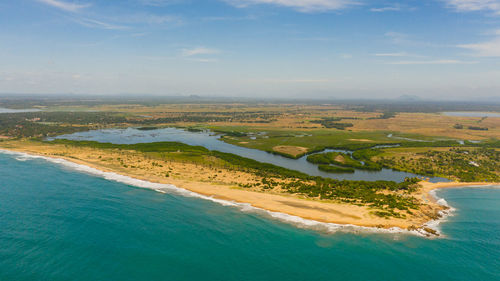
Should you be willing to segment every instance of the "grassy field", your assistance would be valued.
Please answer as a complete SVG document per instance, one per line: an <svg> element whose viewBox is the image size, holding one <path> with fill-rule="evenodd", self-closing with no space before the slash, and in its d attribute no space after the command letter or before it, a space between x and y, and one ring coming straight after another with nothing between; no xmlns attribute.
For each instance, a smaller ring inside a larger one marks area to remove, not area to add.
<svg viewBox="0 0 500 281"><path fill-rule="evenodd" d="M271 131L275 130L296 131L307 131L321 129L326 127L316 122L326 118L338 120L332 123L349 123L353 125L344 129L354 132L366 132L381 131L432 137L441 137L472 140L479 140L493 138L500 139L500 118L496 117L483 118L479 117L461 117L447 116L437 113L396 112L390 114L378 111L368 111L354 110L353 106L339 105L327 105L273 104L255 103L245 104L241 103L225 104L202 104L186 103L184 104L96 104L92 106L44 106L43 110L56 111L90 111L124 113L132 119L151 120L165 118L179 118L172 122L167 122L163 125L174 123L178 125L187 126L199 125L222 128L231 128L236 131ZM210 117L200 123L196 121L193 116L201 116ZM479 127L486 128L489 130L472 130L468 127ZM456 129L457 124L462 125L463 129Z"/></svg>
<svg viewBox="0 0 500 281"><path fill-rule="evenodd" d="M428 136L437 136L469 140L478 140L492 138L500 139L500 118L488 118L484 119L480 117L462 117L446 116L436 113L399 113L393 118L381 120L366 120L355 122L353 130L357 131L372 130L382 130L421 135ZM465 127L472 126L481 126L489 129L486 131L479 131L466 129L457 129L453 127L457 124L461 124Z"/></svg>
<svg viewBox="0 0 500 281"><path fill-rule="evenodd" d="M262 150L270 152L285 152L280 149L282 146L306 148L307 152L318 151L327 148L364 148L379 144L390 144L397 143L400 141L387 137L388 132L354 132L323 129L319 129L306 131L272 130L263 131L246 128L240 132L245 132L246 136L236 136L228 135L223 137L222 140L229 143L250 148ZM211 127L215 130L228 131L235 128L227 127L221 128L219 127ZM299 157L305 153L294 155Z"/></svg>
<svg viewBox="0 0 500 281"><path fill-rule="evenodd" d="M1 135L8 137L28 137L49 135L49 131L68 132L114 126L157 127L172 126L196 129L209 129L224 135L222 140L235 145L257 149L294 158L327 148L363 149L379 144L398 144L416 141L429 141L459 139L464 140L500 140L500 118L460 117L446 116L436 113L390 112L358 110L356 106L338 105L276 104L253 103L201 104L187 103L164 104L146 103L110 104L90 103L83 105L55 105L33 106L45 110L41 113L27 113L23 115L0 115ZM104 116L97 119L93 116ZM56 130L59 124L60 130Z"/></svg>
<svg viewBox="0 0 500 281"><path fill-rule="evenodd" d="M495 182L500 181L500 149L477 147L457 147L453 148L445 147L406 147L402 148L391 148L382 150L370 159L388 168L414 173L431 176L438 176L466 182L474 181L478 182L482 181Z"/></svg>

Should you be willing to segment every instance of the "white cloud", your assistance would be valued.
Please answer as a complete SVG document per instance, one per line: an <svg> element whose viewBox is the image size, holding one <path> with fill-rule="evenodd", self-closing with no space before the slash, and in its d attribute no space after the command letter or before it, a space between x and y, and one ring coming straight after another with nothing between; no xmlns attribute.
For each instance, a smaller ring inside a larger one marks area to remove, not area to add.
<svg viewBox="0 0 500 281"><path fill-rule="evenodd" d="M401 7L397 6L389 6L387 7L375 8L371 8L370 11L373 12L379 12L396 11L400 11L401 9Z"/></svg>
<svg viewBox="0 0 500 281"><path fill-rule="evenodd" d="M37 1L56 8L71 12L77 12L82 9L89 7L90 7L90 4L84 4L70 3L58 0L37 0Z"/></svg>
<svg viewBox="0 0 500 281"><path fill-rule="evenodd" d="M97 20L85 18L73 18L72 20L77 23L83 26L91 28L95 28L113 30L117 30L129 28L125 26L112 24L105 22Z"/></svg>
<svg viewBox="0 0 500 281"><path fill-rule="evenodd" d="M222 16L214 16L206 17L202 18L202 20L207 21L239 21L252 20L256 20L257 18L257 16L252 15L249 15L240 17Z"/></svg>
<svg viewBox="0 0 500 281"><path fill-rule="evenodd" d="M302 41L311 41L326 42L333 41L337 40L337 38L331 37L304 37L300 38L294 38L291 40Z"/></svg>
<svg viewBox="0 0 500 281"><path fill-rule="evenodd" d="M456 10L461 12L480 11L488 11L486 10L492 11L496 14L500 15L500 0L445 0L448 6Z"/></svg>
<svg viewBox="0 0 500 281"><path fill-rule="evenodd" d="M159 7L165 6L173 4L177 4L183 1L181 0L139 0L139 3L143 4L143 5Z"/></svg>
<svg viewBox="0 0 500 281"><path fill-rule="evenodd" d="M170 26L175 25L182 25L184 21L180 17L172 15L158 15L146 13L140 13L138 14L133 14L125 15L114 17L109 18L114 20L112 21L125 23L130 24L143 24L159 26L168 25Z"/></svg>
<svg viewBox="0 0 500 281"><path fill-rule="evenodd" d="M393 44L400 45L404 45L414 47L431 47L436 48L451 47L447 45L437 44L431 42L427 42L404 33L389 31L391 32L387 32L383 35Z"/></svg>
<svg viewBox="0 0 500 281"><path fill-rule="evenodd" d="M206 63L218 62L218 59L214 58L189 58L188 60L190 61Z"/></svg>
<svg viewBox="0 0 500 281"><path fill-rule="evenodd" d="M131 29L137 28L145 25L159 27L178 26L183 24L182 19L178 17L169 15L138 14L131 14L127 15L123 15L111 17L100 17L103 19L97 19L80 16L74 16L70 17L71 20L83 26L91 28L95 28L112 30ZM139 37L145 33L136 33L136 37Z"/></svg>
<svg viewBox="0 0 500 281"><path fill-rule="evenodd" d="M461 64L474 64L478 62L471 61L451 60L441 59L439 60L430 60L422 61L424 60L410 61L403 61L389 62L385 64L398 65L440 65Z"/></svg>
<svg viewBox="0 0 500 281"><path fill-rule="evenodd" d="M246 7L250 5L263 4L269 4L273 5L289 7L301 12L322 12L342 9L346 8L350 6L359 4L359 2L352 0L223 0L226 2L234 6L239 7Z"/></svg>
<svg viewBox="0 0 500 281"><path fill-rule="evenodd" d="M410 42L411 41L407 38L410 37L406 34L397 32L389 31L391 32L386 32L384 35L388 38L395 44L401 44Z"/></svg>
<svg viewBox="0 0 500 281"><path fill-rule="evenodd" d="M409 56L409 54L405 52L398 52L396 53L380 53L374 54L374 56L381 57L402 57Z"/></svg>
<svg viewBox="0 0 500 281"><path fill-rule="evenodd" d="M422 58L426 56L421 55L413 54L405 52L394 52L392 53L379 53L373 54L374 56L379 57L409 57Z"/></svg>
<svg viewBox="0 0 500 281"><path fill-rule="evenodd" d="M212 49L204 47L198 47L194 48L188 49L183 49L182 52L182 56L187 57L197 56L202 55L210 55L219 53L220 51L216 49Z"/></svg>
<svg viewBox="0 0 500 281"><path fill-rule="evenodd" d="M186 49L182 49L181 52L181 56L185 58L186 60L195 62L210 63L216 62L220 61L216 58L212 57L209 56L212 55L219 54L220 50L203 47L195 47L197 48Z"/></svg>
<svg viewBox="0 0 500 281"><path fill-rule="evenodd" d="M500 30L495 31L496 37L489 41L482 42L469 44L463 44L457 46L461 48L467 49L473 51L475 56L488 57L500 57Z"/></svg>

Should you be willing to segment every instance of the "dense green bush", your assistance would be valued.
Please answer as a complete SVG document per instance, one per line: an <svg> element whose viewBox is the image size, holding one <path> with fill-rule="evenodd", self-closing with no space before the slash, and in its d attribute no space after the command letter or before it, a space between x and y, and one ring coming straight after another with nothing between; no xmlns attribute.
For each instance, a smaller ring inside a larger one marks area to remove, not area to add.
<svg viewBox="0 0 500 281"><path fill-rule="evenodd" d="M328 165L319 165L318 168L319 170L331 173L353 173L356 171L352 168L346 168L334 166Z"/></svg>
<svg viewBox="0 0 500 281"><path fill-rule="evenodd" d="M254 185L265 190L274 188L279 185L287 192L301 194L311 197L319 197L323 199L338 200L349 203L366 204L397 216L393 209L405 210L418 208L418 204L415 199L403 195L378 193L382 190L414 192L419 179L408 179L400 183L389 181L352 181L310 176L301 172L266 163L260 162L233 154L216 151L212 151L200 146L192 146L177 142L165 142L130 144L122 144L102 143L91 141L55 140L51 142L71 146L91 147L101 149L110 149L133 150L145 153L150 157L158 156L162 159L168 159L169 152L176 155L205 156L213 161L211 165L221 165L225 168L253 173L262 177L262 183ZM198 162L200 157L186 157L182 158L197 164L208 164ZM285 179L285 182L278 183L277 179ZM249 184L241 187L251 187Z"/></svg>
<svg viewBox="0 0 500 281"><path fill-rule="evenodd" d="M307 157L307 161L315 164L319 164L326 165L331 164L339 166L367 170L371 170L378 171L382 169L382 166L369 160L367 151L357 153L358 157L364 157L367 159L363 159L364 163L352 158L349 154L337 152L332 152L322 153L310 155ZM338 162L337 158L341 158L343 160ZM334 172L339 172L342 170L338 170ZM334 169L331 170L334 171ZM350 172L350 170L347 171Z"/></svg>

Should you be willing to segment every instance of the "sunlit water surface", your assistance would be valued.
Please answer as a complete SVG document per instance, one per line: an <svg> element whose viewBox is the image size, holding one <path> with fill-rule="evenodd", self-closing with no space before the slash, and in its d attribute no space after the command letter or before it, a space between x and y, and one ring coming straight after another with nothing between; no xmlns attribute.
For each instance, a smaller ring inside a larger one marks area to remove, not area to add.
<svg viewBox="0 0 500 281"><path fill-rule="evenodd" d="M259 214L243 212L235 208L200 199L143 189L75 171L42 159L32 159L0 153L0 280L293 280L500 280L500 189L451 189L439 191L438 195L458 210L441 227L446 238L431 239L405 234L335 233L327 234L280 222Z"/></svg>

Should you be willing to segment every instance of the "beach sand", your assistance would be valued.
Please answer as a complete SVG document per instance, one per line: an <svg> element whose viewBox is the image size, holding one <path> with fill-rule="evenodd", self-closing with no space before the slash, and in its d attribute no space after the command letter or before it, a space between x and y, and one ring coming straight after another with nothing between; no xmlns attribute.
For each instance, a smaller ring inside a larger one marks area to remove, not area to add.
<svg viewBox="0 0 500 281"><path fill-rule="evenodd" d="M426 181L421 181L420 184L422 186L417 193L418 194L425 197L428 200L432 202L436 202L436 199L431 193L432 190L448 188L474 187L500 186L500 183L488 182L443 182L433 183Z"/></svg>
<svg viewBox="0 0 500 281"><path fill-rule="evenodd" d="M265 192L239 187L239 183L243 184L258 182L259 178L252 174L221 169L213 169L186 163L164 162L162 166L154 165L156 159L150 159L139 153L132 151L102 150L80 147L70 147L63 145L56 145L25 141L0 142L0 148L20 152L54 158L59 158L107 172L111 172L150 182L169 184L197 193L224 200L250 204L255 207L270 211L283 213L320 222L361 226L365 227L413 229L422 227L431 220L438 218L437 213L447 208L438 204L433 196L428 193L433 189L466 186L496 185L499 183L436 183L422 182L422 188L413 195L425 204L420 210L405 218L383 218L373 214L374 209L364 206L328 201L321 201L289 194L274 192ZM165 176L168 171L169 177Z"/></svg>

